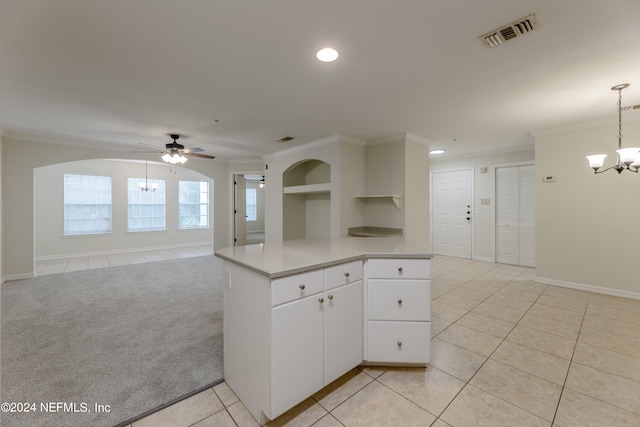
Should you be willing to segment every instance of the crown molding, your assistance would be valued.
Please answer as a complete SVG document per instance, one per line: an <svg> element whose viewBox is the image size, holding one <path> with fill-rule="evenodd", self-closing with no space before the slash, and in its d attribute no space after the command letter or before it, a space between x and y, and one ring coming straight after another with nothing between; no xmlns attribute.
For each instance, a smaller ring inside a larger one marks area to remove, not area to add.
<svg viewBox="0 0 640 427"><path fill-rule="evenodd" d="M308 143L293 147L270 154L263 156L265 161L303 151L339 142L343 142L357 145L366 146L365 142L356 138L344 135L333 135L328 137L324 138Z"/></svg>
<svg viewBox="0 0 640 427"><path fill-rule="evenodd" d="M534 138L550 136L575 132L579 131L611 126L618 126L618 119L613 119L609 120L582 124L574 126L529 132ZM627 118L623 118L622 126L626 123L632 123L640 120L640 110L636 111L634 110L626 114Z"/></svg>
<svg viewBox="0 0 640 427"><path fill-rule="evenodd" d="M390 142L401 142L408 141L413 142L427 146L427 147L431 145L432 141L428 139L412 133L406 132L392 135L380 138L373 139L367 141L367 146L377 145Z"/></svg>

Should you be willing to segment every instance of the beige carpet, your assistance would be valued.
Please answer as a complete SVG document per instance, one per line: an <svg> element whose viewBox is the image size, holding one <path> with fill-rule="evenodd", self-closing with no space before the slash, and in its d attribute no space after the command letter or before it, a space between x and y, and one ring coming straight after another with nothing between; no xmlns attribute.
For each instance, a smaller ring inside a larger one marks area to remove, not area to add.
<svg viewBox="0 0 640 427"><path fill-rule="evenodd" d="M1 414L0 424L5 427L74 426L115 426L222 379L222 311L223 305L222 262L213 256L199 257L44 276L5 283L1 289L1 402L20 402L12 409L31 412L5 412ZM96 412L96 405L102 405L103 412Z"/></svg>

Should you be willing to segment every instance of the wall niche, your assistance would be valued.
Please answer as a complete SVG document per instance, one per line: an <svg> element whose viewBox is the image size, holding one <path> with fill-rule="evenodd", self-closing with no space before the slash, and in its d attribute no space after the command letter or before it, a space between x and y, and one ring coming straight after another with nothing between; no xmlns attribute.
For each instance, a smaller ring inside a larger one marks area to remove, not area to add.
<svg viewBox="0 0 640 427"><path fill-rule="evenodd" d="M283 189L283 240L288 240L321 237L329 237L331 232L331 165L323 161L315 159L307 159L295 163L285 170L282 175Z"/></svg>

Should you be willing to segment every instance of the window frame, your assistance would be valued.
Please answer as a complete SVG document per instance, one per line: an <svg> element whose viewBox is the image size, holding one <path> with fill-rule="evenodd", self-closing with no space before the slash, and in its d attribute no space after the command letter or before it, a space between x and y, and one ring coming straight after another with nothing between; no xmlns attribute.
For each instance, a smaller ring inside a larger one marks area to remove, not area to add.
<svg viewBox="0 0 640 427"><path fill-rule="evenodd" d="M207 229L210 228L210 185L209 181L189 180L178 180L178 222L177 226L179 230ZM183 195L183 183L188 183L190 184L197 183L199 188L198 193L199 194L198 201L185 201L182 199ZM192 207L197 205L199 206L198 213L199 220L197 225L186 225L182 223L183 219L197 216L194 214L182 214L181 211L183 207ZM203 190L203 186L207 186L204 192ZM205 195L203 202L203 195Z"/></svg>
<svg viewBox="0 0 640 427"><path fill-rule="evenodd" d="M164 179L139 178L135 177L127 177L127 232L143 232L166 231L166 184ZM151 218L151 226L142 227L142 225L132 227L132 223L136 220L141 224L147 218ZM152 188L152 184L157 184L156 190L143 191L140 187L140 182L148 184L148 188ZM132 212L136 205L140 211L138 213ZM162 225L152 226L160 221ZM162 215L157 214L161 207ZM152 215L145 215L150 210Z"/></svg>
<svg viewBox="0 0 640 427"><path fill-rule="evenodd" d="M113 232L113 186L112 177L107 175L93 175L73 173L63 173L63 236L75 236L98 235L109 234ZM82 182L83 188L77 188L80 192L77 202L71 199L75 199L70 192L70 187L75 183L71 182L72 177L82 177L91 179L86 179ZM82 223L95 223L106 220L108 224L106 227L96 227L85 230ZM70 214L72 210L71 206L78 206L77 210L81 211L76 218L70 218ZM78 221L81 225L77 231L73 231L69 221ZM107 195L108 202L97 200L101 197L97 192L101 192L103 196ZM107 216L96 216L100 211L104 212L108 211ZM93 203L86 203L89 197L94 199ZM92 211L95 215L89 216Z"/></svg>

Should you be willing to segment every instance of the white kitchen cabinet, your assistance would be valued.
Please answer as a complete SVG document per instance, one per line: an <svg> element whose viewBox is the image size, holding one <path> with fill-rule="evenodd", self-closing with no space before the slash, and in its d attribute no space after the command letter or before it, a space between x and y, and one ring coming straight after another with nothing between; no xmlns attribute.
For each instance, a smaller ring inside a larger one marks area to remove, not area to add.
<svg viewBox="0 0 640 427"><path fill-rule="evenodd" d="M231 247L216 251L216 255L224 259L224 379L254 417L262 424L274 419L363 362L384 365L407 364L427 364L429 356L430 328L430 284L429 257L420 246L414 246L402 239L351 238L310 239L241 247Z"/></svg>
<svg viewBox="0 0 640 427"><path fill-rule="evenodd" d="M362 261L326 268L324 286L327 290L272 308L272 367L271 410L273 414L280 414L360 364L362 360L363 344ZM272 294L281 293L280 287L304 288L303 292L307 290L322 270L318 270L308 274L301 274L274 281L272 285Z"/></svg>
<svg viewBox="0 0 640 427"><path fill-rule="evenodd" d="M361 363L363 358L363 304L362 259L274 279L269 279L230 263L225 264L228 283L225 292L225 323L224 362L225 380L240 397L254 417L262 423L275 418ZM259 297L251 293L251 287L264 296ZM268 307L264 304L265 295Z"/></svg>
<svg viewBox="0 0 640 427"><path fill-rule="evenodd" d="M372 363L386 363L425 364L429 361L430 339L430 261L426 259L369 259L367 267L367 345L365 355L366 361Z"/></svg>
<svg viewBox="0 0 640 427"><path fill-rule="evenodd" d="M324 386L323 366L324 362L324 305L318 301L323 299L323 293L314 295L273 308L272 312L271 393L271 414L280 414L300 402L302 396L308 396L316 392Z"/></svg>
<svg viewBox="0 0 640 427"><path fill-rule="evenodd" d="M327 385L361 363L363 359L363 285L361 280L354 283L325 292L324 346L324 384Z"/></svg>

